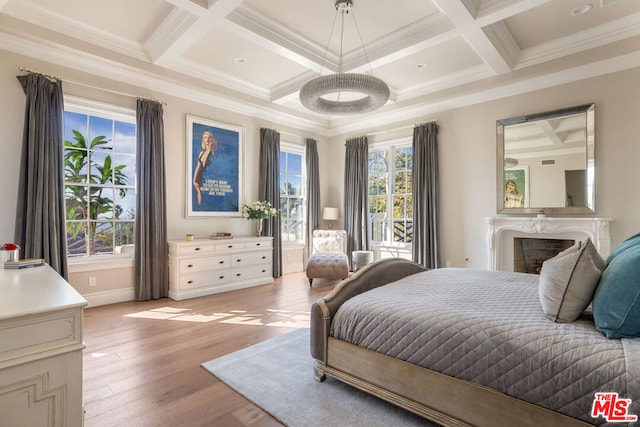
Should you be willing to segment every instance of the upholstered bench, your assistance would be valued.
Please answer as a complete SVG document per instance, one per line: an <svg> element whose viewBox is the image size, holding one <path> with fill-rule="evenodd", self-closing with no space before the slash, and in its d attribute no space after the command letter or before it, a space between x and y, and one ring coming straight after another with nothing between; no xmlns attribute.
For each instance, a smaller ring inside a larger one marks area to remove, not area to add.
<svg viewBox="0 0 640 427"><path fill-rule="evenodd" d="M347 255L343 253L315 253L308 258L306 269L306 274L309 280L309 285L312 286L313 278L340 279L344 279L348 277L349 271L349 265Z"/></svg>
<svg viewBox="0 0 640 427"><path fill-rule="evenodd" d="M344 279L348 277L349 271L349 261L346 252L346 232L343 230L314 230L312 242L312 253L307 261L306 268L306 273L311 287L314 278L338 279Z"/></svg>

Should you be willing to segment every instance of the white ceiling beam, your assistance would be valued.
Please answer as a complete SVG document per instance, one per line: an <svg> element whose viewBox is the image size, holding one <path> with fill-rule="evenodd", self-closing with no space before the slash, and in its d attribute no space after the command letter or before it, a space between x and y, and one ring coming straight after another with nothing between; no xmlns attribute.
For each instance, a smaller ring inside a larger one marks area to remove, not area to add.
<svg viewBox="0 0 640 427"><path fill-rule="evenodd" d="M444 14L436 13L411 23L393 32L370 42L365 47L367 56L363 51L361 46L343 55L343 68L352 72L361 72L368 71L370 62L372 68L376 68L424 50L441 44L459 35L452 23Z"/></svg>
<svg viewBox="0 0 640 427"><path fill-rule="evenodd" d="M171 64L215 26L220 24L233 10L241 4L243 0L218 0L206 10L197 4L188 0L172 0L172 4L176 5L181 11L170 14L149 39L152 43L147 48L149 52L153 52L152 62L156 64ZM186 14L194 10L192 5L197 7L196 19L189 23L192 19ZM177 31L170 26L172 21L179 21L182 27ZM187 12L182 7L188 7Z"/></svg>
<svg viewBox="0 0 640 427"><path fill-rule="evenodd" d="M310 69L320 72L321 68L327 68L334 72L337 71L339 59L338 55L331 51L326 52L326 47L318 44L292 29L247 6L242 5L229 14L225 23L227 29L249 41Z"/></svg>
<svg viewBox="0 0 640 427"><path fill-rule="evenodd" d="M502 56L506 51L497 47L492 43L496 41L496 37L489 37L475 21L474 17L461 1L441 0L432 0L437 6L453 23L460 34L480 57L484 61L493 69L496 74L502 74L511 71L512 58Z"/></svg>
<svg viewBox="0 0 640 427"><path fill-rule="evenodd" d="M129 57L144 61L148 60L142 44L98 28L88 23L75 20L66 15L55 12L49 8L32 1L13 1L9 2L1 0L4 5L2 13L61 34L125 55Z"/></svg>
<svg viewBox="0 0 640 427"><path fill-rule="evenodd" d="M201 16L206 15L208 8L202 5L191 0L164 0L173 5L177 8L183 10L192 14L196 16Z"/></svg>
<svg viewBox="0 0 640 427"><path fill-rule="evenodd" d="M560 146L563 144L563 140L548 120L541 120L535 123L540 130L541 130L548 140L551 140L553 145Z"/></svg>
<svg viewBox="0 0 640 427"><path fill-rule="evenodd" d="M484 27L488 25L508 18L515 15L522 13L551 1L552 0L485 0L480 2L475 13L473 15L478 26Z"/></svg>

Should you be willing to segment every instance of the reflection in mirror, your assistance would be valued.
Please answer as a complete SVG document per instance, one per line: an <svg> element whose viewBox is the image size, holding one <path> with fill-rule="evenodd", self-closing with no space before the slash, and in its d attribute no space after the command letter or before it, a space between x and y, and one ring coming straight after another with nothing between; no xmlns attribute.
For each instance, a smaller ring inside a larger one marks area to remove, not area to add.
<svg viewBox="0 0 640 427"><path fill-rule="evenodd" d="M595 145L595 104L589 104L571 108L500 120L496 121L497 139L497 175L498 213L535 213L542 209L549 214L560 214L595 213L595 161L594 157Z"/></svg>

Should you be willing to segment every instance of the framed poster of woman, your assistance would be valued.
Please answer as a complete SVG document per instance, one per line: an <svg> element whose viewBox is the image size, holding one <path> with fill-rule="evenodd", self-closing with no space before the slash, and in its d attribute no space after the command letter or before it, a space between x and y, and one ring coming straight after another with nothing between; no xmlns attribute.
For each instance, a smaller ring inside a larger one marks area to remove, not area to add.
<svg viewBox="0 0 640 427"><path fill-rule="evenodd" d="M504 208L529 208L529 195L528 166L521 166L505 169L504 174L505 181L504 186Z"/></svg>
<svg viewBox="0 0 640 427"><path fill-rule="evenodd" d="M187 174L187 217L202 217L219 216L238 217L242 215L242 200L243 128L238 126L218 122L193 116L187 114L186 118Z"/></svg>

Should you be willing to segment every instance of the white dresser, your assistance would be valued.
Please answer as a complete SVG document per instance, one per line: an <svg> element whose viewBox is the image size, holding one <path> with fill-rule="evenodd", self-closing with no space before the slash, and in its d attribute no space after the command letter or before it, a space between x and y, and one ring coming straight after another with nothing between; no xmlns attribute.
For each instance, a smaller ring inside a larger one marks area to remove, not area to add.
<svg viewBox="0 0 640 427"><path fill-rule="evenodd" d="M20 270L6 270L0 266L0 424L8 426L60 426L79 427L83 425L82 384L82 354L84 347L82 333L83 309L88 302L68 283L51 268L46 265Z"/></svg>
<svg viewBox="0 0 640 427"><path fill-rule="evenodd" d="M231 239L220 240L198 239L191 241L179 240L169 241L169 270L170 274L169 291L169 297L175 300L180 300L249 287L273 282L272 267L272 237L235 237Z"/></svg>

